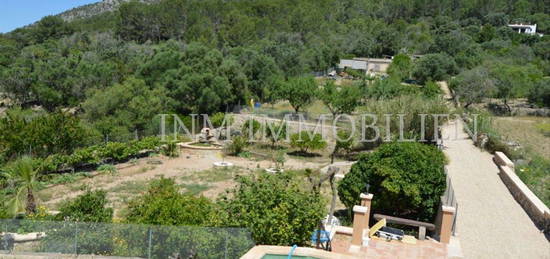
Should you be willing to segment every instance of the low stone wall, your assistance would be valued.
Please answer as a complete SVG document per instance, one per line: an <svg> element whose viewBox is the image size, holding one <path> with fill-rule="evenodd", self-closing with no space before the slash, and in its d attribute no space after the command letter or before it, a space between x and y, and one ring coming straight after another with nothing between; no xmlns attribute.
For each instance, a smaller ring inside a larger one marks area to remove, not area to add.
<svg viewBox="0 0 550 259"><path fill-rule="evenodd" d="M511 160L506 157L506 155L500 152L495 152L494 160L500 170L500 177L516 200L524 209L539 228L543 229L546 233L550 233L550 209L526 186L516 174L514 170L513 163L510 167Z"/></svg>

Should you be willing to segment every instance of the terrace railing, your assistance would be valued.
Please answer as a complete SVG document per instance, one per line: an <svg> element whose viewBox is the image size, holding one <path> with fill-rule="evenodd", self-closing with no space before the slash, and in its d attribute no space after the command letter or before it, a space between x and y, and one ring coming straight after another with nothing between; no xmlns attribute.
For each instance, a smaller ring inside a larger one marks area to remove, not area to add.
<svg viewBox="0 0 550 259"><path fill-rule="evenodd" d="M448 174L447 169L445 166L446 182L446 189L444 193L441 197L441 203L446 206L453 207L455 208L455 212L453 216L452 234L455 235L456 231L456 219L458 215L458 203L455 196L454 190L450 176Z"/></svg>
<svg viewBox="0 0 550 259"><path fill-rule="evenodd" d="M0 258L2 253L17 254L39 253L43 254L94 255L124 257L155 258L239 258L255 245L249 230L240 228L219 228L176 226L165 226L93 223L60 221L0 220Z"/></svg>

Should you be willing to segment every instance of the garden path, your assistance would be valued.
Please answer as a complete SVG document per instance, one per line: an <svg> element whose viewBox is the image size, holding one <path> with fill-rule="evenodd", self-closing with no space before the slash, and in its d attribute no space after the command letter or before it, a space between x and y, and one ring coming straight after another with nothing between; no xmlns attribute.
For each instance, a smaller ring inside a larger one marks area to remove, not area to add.
<svg viewBox="0 0 550 259"><path fill-rule="evenodd" d="M448 170L458 203L457 232L465 258L550 258L550 243L536 226L523 209L516 201L498 175L499 170L492 160L492 155L474 146L473 142L463 130L464 125L460 120L448 122L442 129L444 139L444 151L449 159Z"/></svg>

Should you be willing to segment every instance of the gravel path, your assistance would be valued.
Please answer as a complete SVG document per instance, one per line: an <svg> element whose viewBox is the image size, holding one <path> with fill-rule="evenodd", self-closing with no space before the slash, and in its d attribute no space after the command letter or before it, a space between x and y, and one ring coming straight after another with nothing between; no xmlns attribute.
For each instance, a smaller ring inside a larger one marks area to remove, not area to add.
<svg viewBox="0 0 550 259"><path fill-rule="evenodd" d="M443 127L444 151L449 159L448 171L451 178L458 204L457 233L460 240L465 258L471 259L480 258L550 258L550 243L534 224L519 204L514 199L498 175L498 169L492 160L492 155L477 148L464 132L462 122L454 121Z"/></svg>

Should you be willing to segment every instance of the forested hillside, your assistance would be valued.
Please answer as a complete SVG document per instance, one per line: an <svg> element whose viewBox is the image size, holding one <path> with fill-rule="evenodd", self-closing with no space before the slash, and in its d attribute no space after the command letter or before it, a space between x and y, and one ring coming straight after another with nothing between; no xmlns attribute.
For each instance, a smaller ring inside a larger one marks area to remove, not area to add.
<svg viewBox="0 0 550 259"><path fill-rule="evenodd" d="M365 0L251 0L233 1L211 0L164 0L157 3L130 2L88 18L65 21L59 16L47 16L35 24L0 36L0 92L5 99L2 103L10 108L0 125L11 132L0 137L0 160L5 161L24 151L9 149L16 140L26 138L41 130L67 131L68 137L58 142L39 139L30 143L48 147L41 155L68 152L74 148L100 142L106 139L124 141L153 134L157 130L155 114L171 112L182 114L226 111L251 99L272 103L286 98L284 89L297 77L307 76L312 72L325 72L344 57L376 57L417 54L423 56L414 62L404 62L393 67L392 79L399 80L414 78L421 84L457 76L453 85L466 105L483 96L501 98L529 97L537 106L549 105L550 37L515 33L505 25L511 22L537 23L539 33L550 33L549 5L543 0L476 1L402 0L383 1ZM468 89L468 83L489 80L485 88ZM16 129L25 125L50 128L27 132ZM31 124L30 119L40 117L45 122ZM64 122L59 127L52 120Z"/></svg>

